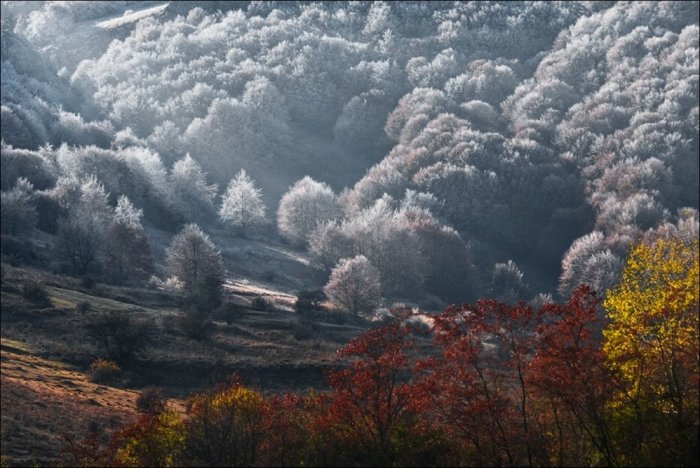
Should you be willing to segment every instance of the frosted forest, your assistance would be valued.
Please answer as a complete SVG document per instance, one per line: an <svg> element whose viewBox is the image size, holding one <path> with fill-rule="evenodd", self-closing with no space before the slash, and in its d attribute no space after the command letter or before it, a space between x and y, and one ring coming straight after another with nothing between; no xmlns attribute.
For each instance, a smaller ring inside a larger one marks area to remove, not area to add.
<svg viewBox="0 0 700 468"><path fill-rule="evenodd" d="M1 144L3 467L42 464L134 466L259 466L692 465L698 461L698 266L700 151L698 2L556 2L10 1L1 1ZM364 414L373 394L394 402ZM214 441L206 428L213 424L224 437ZM555 341L573 330L580 334L572 342ZM49 401L38 410L30 401Z"/></svg>

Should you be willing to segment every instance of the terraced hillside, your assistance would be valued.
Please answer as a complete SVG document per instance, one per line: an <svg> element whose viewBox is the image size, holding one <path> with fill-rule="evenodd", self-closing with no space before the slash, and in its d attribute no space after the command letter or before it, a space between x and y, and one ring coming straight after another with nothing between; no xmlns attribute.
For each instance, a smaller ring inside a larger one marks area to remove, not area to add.
<svg viewBox="0 0 700 468"><path fill-rule="evenodd" d="M301 318L292 310L296 296L246 281L229 281L226 286L226 303L214 314L208 338L199 340L188 337L180 325L184 313L177 295L155 289L134 289L110 287L99 284L87 289L76 280L37 271L3 266L1 323L2 327L2 437L3 455L12 465L55 464L61 451L67 448L63 435L84 436L89 429L98 429L105 444L110 431L136 415L136 399L144 386L160 386L173 405L183 411L186 397L224 381L235 373L248 384L269 392L323 387L325 369L336 364L336 350L370 324L359 319L349 320L327 311L312 318ZM90 382L89 367L96 359L105 356L105 350L92 331L91 324L110 314L128 317L135 322L148 324L147 345L122 366L122 375L110 386ZM38 282L46 293L45 300L29 293Z"/></svg>

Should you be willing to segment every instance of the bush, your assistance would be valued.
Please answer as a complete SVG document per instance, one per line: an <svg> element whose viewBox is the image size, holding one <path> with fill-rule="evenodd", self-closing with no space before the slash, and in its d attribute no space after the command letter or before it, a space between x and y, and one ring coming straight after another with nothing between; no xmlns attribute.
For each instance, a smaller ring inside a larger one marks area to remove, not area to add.
<svg viewBox="0 0 700 468"><path fill-rule="evenodd" d="M156 387L146 387L141 392L136 401L137 410L143 413L154 415L164 412L167 408L167 403L164 395L161 389Z"/></svg>
<svg viewBox="0 0 700 468"><path fill-rule="evenodd" d="M31 233L37 222L37 213L32 199L31 190L34 190L30 184L26 189L18 185L16 188L8 192L2 191L0 195L0 225L2 234L6 235L23 236Z"/></svg>
<svg viewBox="0 0 700 468"><path fill-rule="evenodd" d="M35 279L27 279L22 282L22 286L21 288L23 297L31 301L38 306L47 307L52 306L45 288L40 282Z"/></svg>
<svg viewBox="0 0 700 468"><path fill-rule="evenodd" d="M204 339L208 337L212 330L212 323L207 315L195 307L190 307L185 309L184 315L178 319L178 325L180 329L187 337L198 340Z"/></svg>
<svg viewBox="0 0 700 468"><path fill-rule="evenodd" d="M122 372L118 364L112 361L99 358L91 364L89 371L89 377L91 382L102 384L115 384L121 376Z"/></svg>
<svg viewBox="0 0 700 468"><path fill-rule="evenodd" d="M91 310L91 305L89 302L85 301L80 301L82 302L77 303L75 309L79 314L83 315Z"/></svg>
<svg viewBox="0 0 700 468"><path fill-rule="evenodd" d="M294 308L297 313L304 314L317 312L323 310L321 303L326 297L322 289L314 289L312 290L305 290L299 291L297 298L295 302Z"/></svg>
<svg viewBox="0 0 700 468"><path fill-rule="evenodd" d="M262 311L270 311L274 310L274 306L268 300L261 296L257 296L252 299L251 304L251 308Z"/></svg>
<svg viewBox="0 0 700 468"><path fill-rule="evenodd" d="M97 317L88 326L88 332L103 348L109 358L123 364L132 359L136 353L142 350L147 345L151 330L151 322L135 320L126 313L117 311L111 311Z"/></svg>
<svg viewBox="0 0 700 468"><path fill-rule="evenodd" d="M1 235L0 248L3 258L10 264L16 266L26 264L36 264L38 259L34 248L31 243L27 238L23 238L12 236Z"/></svg>
<svg viewBox="0 0 700 468"><path fill-rule="evenodd" d="M245 308L241 305L236 303L230 302L226 302L214 310L213 318L216 320L220 320L225 322L229 324L234 322L239 315L243 312Z"/></svg>

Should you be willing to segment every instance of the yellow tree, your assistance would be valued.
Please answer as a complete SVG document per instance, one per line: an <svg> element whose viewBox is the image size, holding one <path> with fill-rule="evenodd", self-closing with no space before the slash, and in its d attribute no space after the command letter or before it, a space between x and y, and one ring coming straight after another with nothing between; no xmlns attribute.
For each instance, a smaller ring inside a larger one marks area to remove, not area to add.
<svg viewBox="0 0 700 468"><path fill-rule="evenodd" d="M263 419L266 406L266 401L260 393L237 384L227 388L223 387L212 393L193 396L188 402L187 441L187 451L195 465L208 466L251 466L256 464L259 447L263 438Z"/></svg>
<svg viewBox="0 0 700 468"><path fill-rule="evenodd" d="M126 426L113 436L112 447L115 451L112 462L112 466L148 466L169 467L177 464L185 448L186 435L184 425L179 415L171 410L155 414L144 414L135 422Z"/></svg>
<svg viewBox="0 0 700 468"><path fill-rule="evenodd" d="M631 251L619 285L608 292L604 306L607 311L609 322L604 332L604 350L611 368L619 378L622 391L613 406L619 415L631 416L632 430L637 436L626 436L639 456L660 456L662 452L671 450L667 455L685 460L691 449L697 451L698 423L698 383L700 363L698 329L699 286L698 259L698 239L689 241L671 237L662 238L637 244Z"/></svg>

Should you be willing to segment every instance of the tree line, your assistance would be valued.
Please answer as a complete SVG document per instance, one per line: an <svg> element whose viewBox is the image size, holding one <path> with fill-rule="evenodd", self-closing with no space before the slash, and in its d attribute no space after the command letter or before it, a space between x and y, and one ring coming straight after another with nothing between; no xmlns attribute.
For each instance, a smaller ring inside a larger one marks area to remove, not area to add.
<svg viewBox="0 0 700 468"><path fill-rule="evenodd" d="M698 295L698 242L662 235L635 245L626 263L620 283L613 287L604 300L586 285L579 286L565 303L549 302L536 309L522 301L512 305L490 299L451 307L431 318L429 328L419 326L411 309L394 310L390 321L357 337L339 352L344 365L328 374L329 391L319 393L266 395L235 380L189 399L184 416L168 409L166 405L146 405L138 419L112 434L110 448L100 449L97 432L82 440L71 439L65 455L75 463L121 466L459 466L490 465L525 466L581 466L694 465L697 459L699 430Z"/></svg>

